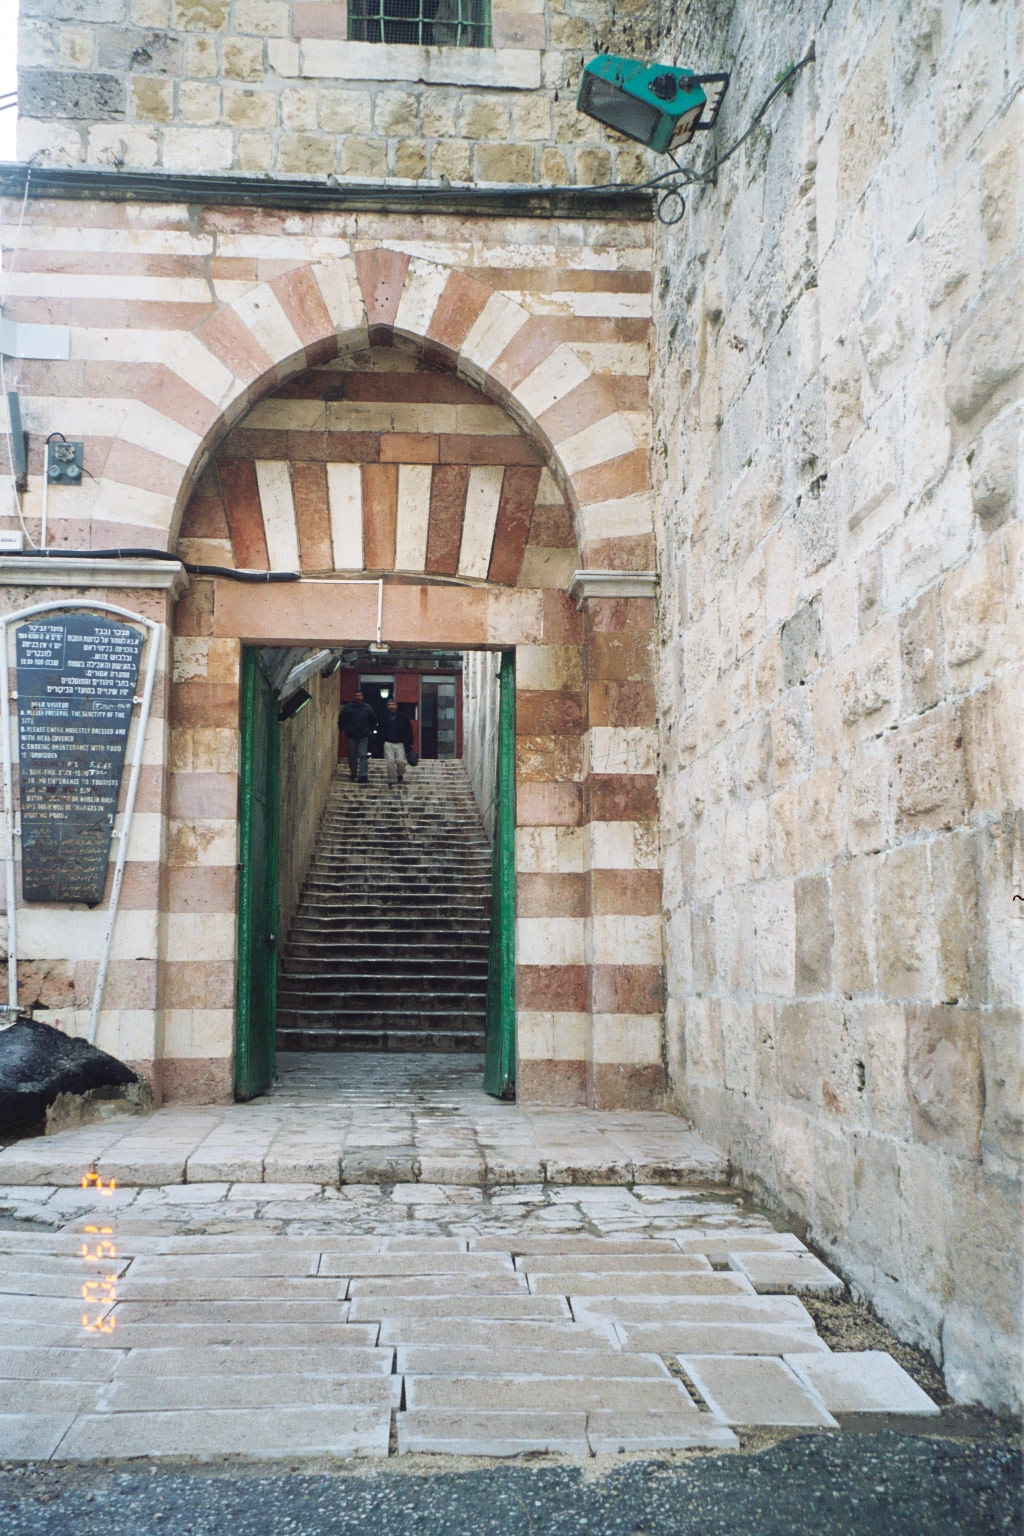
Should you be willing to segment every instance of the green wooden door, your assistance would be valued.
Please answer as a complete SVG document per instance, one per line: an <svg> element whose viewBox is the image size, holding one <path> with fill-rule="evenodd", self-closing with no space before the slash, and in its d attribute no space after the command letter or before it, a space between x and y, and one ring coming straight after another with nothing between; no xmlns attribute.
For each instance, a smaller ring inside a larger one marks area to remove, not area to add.
<svg viewBox="0 0 1024 1536"><path fill-rule="evenodd" d="M514 652L504 652L501 659L496 801L492 864L492 912L487 997L484 1087L489 1093L509 1100L515 1097L516 1046L515 1029L515 683Z"/></svg>
<svg viewBox="0 0 1024 1536"><path fill-rule="evenodd" d="M249 1099L269 1089L275 1069L276 985L278 732L277 703L256 648L244 648L242 661L239 837L238 970L236 1016L235 1092L238 1099Z"/></svg>

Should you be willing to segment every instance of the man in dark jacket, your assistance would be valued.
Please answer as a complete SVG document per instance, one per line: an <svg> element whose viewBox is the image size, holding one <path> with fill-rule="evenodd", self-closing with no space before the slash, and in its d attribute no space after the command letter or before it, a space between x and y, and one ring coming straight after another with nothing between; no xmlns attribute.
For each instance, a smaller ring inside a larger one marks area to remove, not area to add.
<svg viewBox="0 0 1024 1536"><path fill-rule="evenodd" d="M381 727L388 784L392 787L402 784L407 763L406 752L413 750L413 738L411 721L406 715L399 713L397 703L394 698L389 698L386 715Z"/></svg>
<svg viewBox="0 0 1024 1536"><path fill-rule="evenodd" d="M368 751L370 733L377 728L377 719L374 711L365 701L361 691L357 691L353 700L345 705L339 712L338 721L339 729L345 733L346 751L352 780L368 783Z"/></svg>

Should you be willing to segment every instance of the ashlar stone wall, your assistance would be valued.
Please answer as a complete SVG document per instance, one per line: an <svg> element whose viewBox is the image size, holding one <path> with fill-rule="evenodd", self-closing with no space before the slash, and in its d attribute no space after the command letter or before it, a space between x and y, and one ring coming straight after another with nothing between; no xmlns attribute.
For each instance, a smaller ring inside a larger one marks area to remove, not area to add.
<svg viewBox="0 0 1024 1536"><path fill-rule="evenodd" d="M656 427L661 585L661 763L670 1075L677 1104L729 1152L741 1177L806 1223L812 1239L888 1320L937 1354L956 1399L1004 1405L1018 1399L1024 963L1022 808L1021 385L1024 356L1022 265L1022 10L1012 3L743 2L717 31L714 6L667 27L665 47L682 63L697 43L704 67L732 67L734 79L717 135L719 154L743 129L780 72L816 41L817 60L660 242L656 259Z"/></svg>
<svg viewBox="0 0 1024 1536"><path fill-rule="evenodd" d="M19 159L45 164L326 178L535 185L640 181L648 174L646 152L575 112L580 61L596 52L614 5L608 0L491 0L491 47L429 47L348 42L347 6L337 0L24 0L20 10Z"/></svg>

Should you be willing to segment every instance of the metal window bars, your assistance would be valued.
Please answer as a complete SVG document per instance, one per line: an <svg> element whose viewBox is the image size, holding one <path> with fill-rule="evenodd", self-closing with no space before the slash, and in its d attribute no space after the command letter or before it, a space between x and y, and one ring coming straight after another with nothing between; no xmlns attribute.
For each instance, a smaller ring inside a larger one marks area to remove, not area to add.
<svg viewBox="0 0 1024 1536"><path fill-rule="evenodd" d="M349 40L358 41L453 47L489 47L491 40L489 0L349 0Z"/></svg>

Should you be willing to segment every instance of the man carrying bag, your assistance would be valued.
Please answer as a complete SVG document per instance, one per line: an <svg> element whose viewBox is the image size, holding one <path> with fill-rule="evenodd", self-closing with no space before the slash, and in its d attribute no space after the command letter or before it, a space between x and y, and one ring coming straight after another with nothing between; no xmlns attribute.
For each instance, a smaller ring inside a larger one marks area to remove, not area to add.
<svg viewBox="0 0 1024 1536"><path fill-rule="evenodd" d="M399 712L396 700L390 697L387 706L387 711L381 727L388 784L391 788L402 783L407 764L414 765L418 758L413 749L412 723L407 716Z"/></svg>

